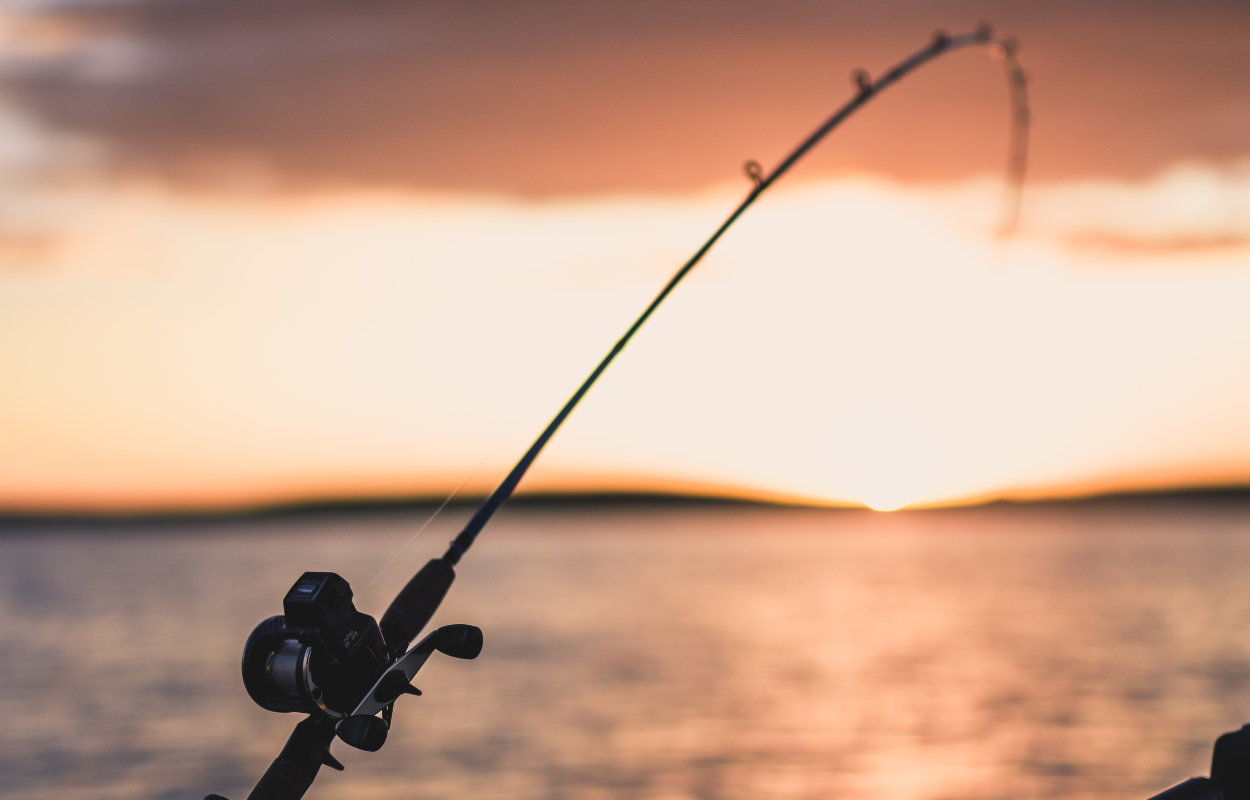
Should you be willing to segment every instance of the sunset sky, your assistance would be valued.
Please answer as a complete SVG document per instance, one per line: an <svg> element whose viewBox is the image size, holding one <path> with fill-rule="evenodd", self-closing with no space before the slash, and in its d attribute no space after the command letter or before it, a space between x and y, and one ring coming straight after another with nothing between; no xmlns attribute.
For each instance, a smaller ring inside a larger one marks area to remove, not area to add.
<svg viewBox="0 0 1250 800"><path fill-rule="evenodd" d="M943 28L960 33L987 19L1021 40L1034 121L1020 232L1008 245L995 241L1010 110L1001 69L980 51L952 53L873 101L752 209L648 324L557 436L521 488L531 491L679 491L879 507L1250 483L1250 7L1242 3L771 2L630 4L285 0L94 2L13 4L0 14L0 511L97 511L213 508L330 498L442 496L467 479L466 494L488 492L655 292L746 193L745 159L771 166L850 94L853 68L879 74Z"/></svg>

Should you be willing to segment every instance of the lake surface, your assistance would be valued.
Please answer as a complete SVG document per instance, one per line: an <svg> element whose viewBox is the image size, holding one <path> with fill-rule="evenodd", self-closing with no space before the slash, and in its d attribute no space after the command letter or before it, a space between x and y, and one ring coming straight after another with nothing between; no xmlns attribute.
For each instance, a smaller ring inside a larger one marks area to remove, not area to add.
<svg viewBox="0 0 1250 800"><path fill-rule="evenodd" d="M436 623L467 622L484 628L482 657L469 663L436 655L415 681L426 695L400 700L389 742L375 755L333 745L347 772L321 771L309 798L879 798L931 800L1064 797L1142 799L1192 774L1206 774L1213 738L1250 720L1250 503L1151 500L888 514L706 505L521 505L502 511L464 561ZM240 649L255 623L281 611L281 596L304 570L335 570L352 582L360 609L379 615L396 590L454 534L470 509L445 513L369 585L429 511L314 515L246 521L121 525L5 525L0 531L0 784L8 798L198 798L211 791L242 800L282 745L297 717L263 711L246 697L239 676Z"/></svg>

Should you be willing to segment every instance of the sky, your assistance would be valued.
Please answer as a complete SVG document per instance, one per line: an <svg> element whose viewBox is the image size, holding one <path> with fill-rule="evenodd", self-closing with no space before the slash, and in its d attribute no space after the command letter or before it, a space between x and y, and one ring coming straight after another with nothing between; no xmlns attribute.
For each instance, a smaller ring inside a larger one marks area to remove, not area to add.
<svg viewBox="0 0 1250 800"><path fill-rule="evenodd" d="M984 20L1019 38L1031 102L1029 173L1016 237L997 241L1010 116L1002 70L981 51L949 54L873 101L753 208L661 309L565 425L521 487L528 492L662 491L868 505L878 508L1250 483L1250 314L1250 9L1243 4L926 2L836 3L417 3L386 0L149 0L145 2L9 3L0 14L0 510L93 512L220 508L323 499L485 494L652 296L745 194L744 160L772 165L852 93L852 69L878 73L925 44L936 28L964 32Z"/></svg>

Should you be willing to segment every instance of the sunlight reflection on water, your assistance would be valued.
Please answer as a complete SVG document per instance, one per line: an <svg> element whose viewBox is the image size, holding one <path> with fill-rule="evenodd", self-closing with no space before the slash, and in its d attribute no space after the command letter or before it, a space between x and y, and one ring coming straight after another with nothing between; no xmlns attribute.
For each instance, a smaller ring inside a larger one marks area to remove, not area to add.
<svg viewBox="0 0 1250 800"><path fill-rule="evenodd" d="M416 681L426 696L401 702L389 742L375 755L334 745L346 773L323 770L308 797L689 798L1143 798L1206 767L1213 738L1250 720L1250 507L1234 503L1151 502L891 514L718 506L519 506L503 512L465 562L437 621L477 623L485 631L486 649L474 663L435 658ZM361 591L426 513L347 514L241 522L106 527L9 525L0 539L0 716L0 780L9 798L197 798L212 790L241 800L281 746L296 717L261 711L244 694L237 667L243 641L258 620L280 611L281 596L302 570L337 570L357 587L358 606L376 615L408 576L453 533L464 511L442 518L367 591Z"/></svg>

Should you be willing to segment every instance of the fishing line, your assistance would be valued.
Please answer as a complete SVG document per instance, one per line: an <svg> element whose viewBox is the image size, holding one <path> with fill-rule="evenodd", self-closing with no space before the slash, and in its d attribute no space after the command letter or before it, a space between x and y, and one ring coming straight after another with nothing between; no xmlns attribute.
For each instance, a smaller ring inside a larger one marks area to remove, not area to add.
<svg viewBox="0 0 1250 800"><path fill-rule="evenodd" d="M500 437L488 453L442 502L431 515L396 551L392 557L386 563L359 592L363 595L416 539L441 513L471 479L478 473L491 457L493 457L508 436L507 435Z"/></svg>
<svg viewBox="0 0 1250 800"><path fill-rule="evenodd" d="M1007 174L1002 206L1003 214L997 234L1001 243L1012 237L1017 229L1027 168L1028 140L1030 125L1030 114L1027 95L1027 78L1013 55L1019 44L1012 39L992 45L989 51L990 58L1001 63L1007 76L1012 108Z"/></svg>

